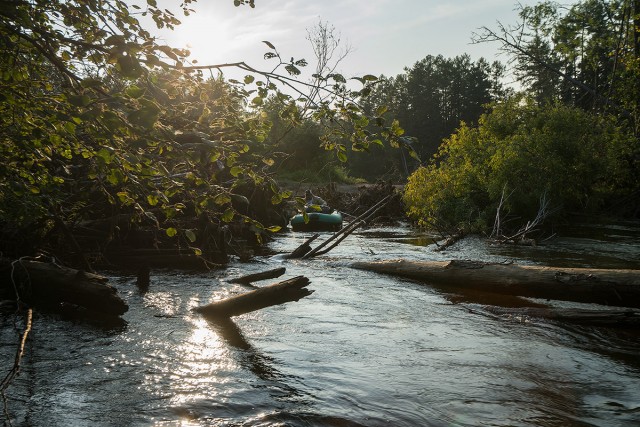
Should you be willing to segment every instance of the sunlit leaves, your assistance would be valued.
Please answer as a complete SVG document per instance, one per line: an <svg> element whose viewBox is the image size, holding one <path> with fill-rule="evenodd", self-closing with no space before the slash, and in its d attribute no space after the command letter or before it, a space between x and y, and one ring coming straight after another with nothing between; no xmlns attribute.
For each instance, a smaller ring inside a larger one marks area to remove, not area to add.
<svg viewBox="0 0 640 427"><path fill-rule="evenodd" d="M443 144L436 161L427 167L418 169L410 178L405 191L404 200L411 217L425 224L437 222L452 227L473 223L488 227L493 221L498 204L502 203L503 210L520 219L531 219L536 216L541 195L545 195L555 208L553 215L600 208L596 202L615 181L627 179L628 170L622 161L620 147L630 147L631 137L612 124L609 118L592 115L575 108L558 105L539 106L528 100L518 98L494 107L490 114L484 114L477 129L464 124ZM509 195L508 200L501 200L504 193Z"/></svg>

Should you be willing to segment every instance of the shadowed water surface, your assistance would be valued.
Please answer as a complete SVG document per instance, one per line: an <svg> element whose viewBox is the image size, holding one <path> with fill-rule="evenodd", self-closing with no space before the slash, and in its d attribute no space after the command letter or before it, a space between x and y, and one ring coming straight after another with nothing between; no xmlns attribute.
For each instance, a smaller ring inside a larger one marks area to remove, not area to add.
<svg viewBox="0 0 640 427"><path fill-rule="evenodd" d="M227 270L191 274L153 270L150 290L141 294L130 277L112 277L112 282L129 304L125 326L103 329L37 315L20 374L7 392L9 413L15 426L541 426L640 426L640 343L637 332L565 325L541 320L485 315L477 304L459 303L450 295L426 285L349 268L352 261L400 258L422 260L467 259L575 266L640 268L640 232L635 224L574 229L571 238L559 238L535 248L493 247L481 239L467 239L445 253L435 253L429 245L433 237L404 227L369 229L351 236L327 255L310 260L285 260L277 254L293 251L309 235L292 233L282 235L269 245L272 253L247 264L233 264ZM305 274L316 293L302 300L236 317L233 322L213 323L190 311L193 307L251 289L227 282L234 277L283 266L288 269L283 279ZM3 372L12 365L17 333L11 316L2 318L0 354Z"/></svg>

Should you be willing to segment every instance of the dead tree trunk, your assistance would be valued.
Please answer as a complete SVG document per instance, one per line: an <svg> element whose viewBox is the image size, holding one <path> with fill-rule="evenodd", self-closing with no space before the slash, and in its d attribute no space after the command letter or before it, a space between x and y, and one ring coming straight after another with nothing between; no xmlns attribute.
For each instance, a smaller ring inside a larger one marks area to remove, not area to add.
<svg viewBox="0 0 640 427"><path fill-rule="evenodd" d="M320 235L316 233L305 241L305 242L292 252L288 257L289 258L300 258L312 250L310 243L311 243L320 236Z"/></svg>
<svg viewBox="0 0 640 427"><path fill-rule="evenodd" d="M396 260L379 262L361 262L353 264L354 268L401 276L453 289L473 289L491 293L599 304L623 307L640 308L640 270L568 268L561 268L507 264L491 264L467 261L433 262L417 262Z"/></svg>
<svg viewBox="0 0 640 427"><path fill-rule="evenodd" d="M245 284L250 284L257 281L276 278L282 276L286 271L286 267L277 268L258 273L248 275L236 278L229 281L229 283Z"/></svg>
<svg viewBox="0 0 640 427"><path fill-rule="evenodd" d="M309 279L303 276L299 276L284 281L263 287L243 294L195 308L195 311L202 314L207 317L216 318L225 318L236 316L254 311L271 306L293 301L297 301L302 298L312 294L313 290L306 289L310 282Z"/></svg>
<svg viewBox="0 0 640 427"><path fill-rule="evenodd" d="M17 299L30 305L51 308L66 303L80 306L97 313L119 316L126 312L128 308L127 304L117 295L116 289L106 283L108 279L99 275L61 266L53 263L42 262L31 259L21 259L13 261L6 259L0 259L0 288L13 290Z"/></svg>

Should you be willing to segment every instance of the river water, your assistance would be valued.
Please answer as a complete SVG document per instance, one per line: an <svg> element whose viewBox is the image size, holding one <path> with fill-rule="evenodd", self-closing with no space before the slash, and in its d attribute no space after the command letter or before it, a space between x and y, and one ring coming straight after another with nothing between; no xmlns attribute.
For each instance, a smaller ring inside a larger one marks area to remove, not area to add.
<svg viewBox="0 0 640 427"><path fill-rule="evenodd" d="M431 236L402 227L368 229L353 235L328 254L311 260L285 260L280 254L290 252L303 242L307 234L285 233L269 245L269 252L248 263L233 263L227 270L198 273L153 270L149 291L140 293L133 277L109 276L131 308L123 317L127 325L103 327L36 314L19 375L7 391L6 409L14 426L518 426L640 426L640 334L633 331L567 325L539 319L491 316L475 301L457 297L424 284L349 268L352 261L405 258L420 260L469 259L491 261L515 260L520 263L615 268L640 268L640 227L636 225L573 227L571 238L557 238L535 248L493 247L481 239L467 239L442 254L433 251ZM282 278L259 283L265 284L299 275L309 276L314 294L301 300L243 315L226 324L212 324L190 310L196 306L251 289L228 283L231 278L283 266L288 270ZM20 324L5 314L0 330L2 376L12 366Z"/></svg>

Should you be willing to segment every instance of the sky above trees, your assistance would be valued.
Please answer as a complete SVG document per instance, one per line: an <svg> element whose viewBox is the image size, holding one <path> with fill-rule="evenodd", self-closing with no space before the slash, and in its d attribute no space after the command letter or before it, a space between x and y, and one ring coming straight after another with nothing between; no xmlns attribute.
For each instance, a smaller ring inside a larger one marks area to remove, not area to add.
<svg viewBox="0 0 640 427"><path fill-rule="evenodd" d="M452 0L445 2L434 0L336 0L308 1L256 0L255 10L245 6L236 8L230 0L200 1L192 6L196 12L187 17L179 16L183 23L174 31L161 33L168 43L176 47L189 47L200 65L244 60L253 66L268 68L269 64L264 61L263 54L269 49L261 42L266 39L275 45L285 59L290 57L311 59L312 53L309 43L306 39L307 31L321 20L332 25L341 36L344 46L351 46L351 52L342 64L340 71L347 75L382 74L393 77L429 54L452 57L467 53L474 59L484 57L489 60L508 60L497 55L499 46L495 44L471 45L472 33L483 26L494 27L497 21L507 24L517 23L516 0ZM176 8L177 0L163 0L159 2L172 10ZM518 3L526 6L538 3L534 0L523 0ZM574 0L568 0L561 3L573 4Z"/></svg>

